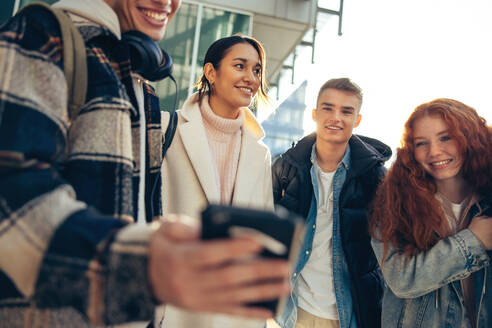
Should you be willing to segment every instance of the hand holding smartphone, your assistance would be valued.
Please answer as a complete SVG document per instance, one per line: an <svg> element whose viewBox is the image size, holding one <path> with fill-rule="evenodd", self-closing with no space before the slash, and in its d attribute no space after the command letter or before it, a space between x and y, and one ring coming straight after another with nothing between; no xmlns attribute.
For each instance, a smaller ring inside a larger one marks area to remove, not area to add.
<svg viewBox="0 0 492 328"><path fill-rule="evenodd" d="M206 240L219 238L222 239L238 237L246 237L256 239L263 247L263 251L258 255L262 258L279 259L284 259L288 261L292 268L296 264L299 251L300 243L294 243L294 240L302 237L304 232L304 224L302 219L298 216L282 208L275 212L246 208L218 205L209 205L202 213L202 239ZM251 306L267 308L273 312L275 316L279 315L284 307L287 296L278 299L257 303L250 303Z"/></svg>

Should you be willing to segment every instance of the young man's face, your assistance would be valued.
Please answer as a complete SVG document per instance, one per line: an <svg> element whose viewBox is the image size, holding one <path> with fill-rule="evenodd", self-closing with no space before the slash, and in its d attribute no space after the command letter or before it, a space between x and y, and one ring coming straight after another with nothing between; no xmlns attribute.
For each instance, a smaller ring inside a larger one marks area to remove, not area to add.
<svg viewBox="0 0 492 328"><path fill-rule="evenodd" d="M317 126L317 138L326 142L340 144L346 144L352 135L352 130L359 125L361 118L359 113L360 107L360 102L356 95L352 93L335 89L329 88L323 91L319 97L316 109L312 110L312 116Z"/></svg>
<svg viewBox="0 0 492 328"><path fill-rule="evenodd" d="M136 30L145 34L155 41L159 41L163 38L168 22L173 18L181 3L181 0L105 0L116 13L120 23L122 33L132 30Z"/></svg>

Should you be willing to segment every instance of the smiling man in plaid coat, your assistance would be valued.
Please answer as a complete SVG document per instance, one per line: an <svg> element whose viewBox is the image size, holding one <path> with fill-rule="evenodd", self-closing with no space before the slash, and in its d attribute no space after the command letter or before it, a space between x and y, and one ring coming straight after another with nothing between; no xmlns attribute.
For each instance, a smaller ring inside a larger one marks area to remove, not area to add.
<svg viewBox="0 0 492 328"><path fill-rule="evenodd" d="M160 194L151 190L161 190L158 175L160 169L163 134L157 96L141 77L131 72L130 52L126 43L120 41L121 33L130 30L140 30L155 40L162 38L167 24L180 5L180 0L63 0L57 4L68 13L83 37L86 47L88 70L88 86L85 104L75 118L69 119L67 107L67 85L63 71L62 45L56 20L43 8L29 9L14 17L0 28L0 327L80 327L148 320L152 318L155 305L166 302L194 310L221 312L266 318L270 313L245 307L242 302L271 298L285 292L285 287L273 284L243 287L257 279L279 278L288 272L285 263L252 264L238 276L235 269L221 265L233 259L259 252L260 246L252 241L236 240L207 244L196 242L197 230L175 223L147 225L127 223L135 221L151 222L161 211ZM207 274L221 277L214 292L206 284L211 282L202 271L207 268Z"/></svg>

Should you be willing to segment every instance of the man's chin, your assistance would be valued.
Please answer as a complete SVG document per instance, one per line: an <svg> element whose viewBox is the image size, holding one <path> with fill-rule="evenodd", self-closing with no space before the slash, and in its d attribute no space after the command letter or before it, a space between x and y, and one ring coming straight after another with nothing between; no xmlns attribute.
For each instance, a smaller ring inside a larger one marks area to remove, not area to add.
<svg viewBox="0 0 492 328"><path fill-rule="evenodd" d="M347 139L346 137L342 136L322 136L318 135L318 138L327 143L336 144L345 144L348 142L349 138Z"/></svg>

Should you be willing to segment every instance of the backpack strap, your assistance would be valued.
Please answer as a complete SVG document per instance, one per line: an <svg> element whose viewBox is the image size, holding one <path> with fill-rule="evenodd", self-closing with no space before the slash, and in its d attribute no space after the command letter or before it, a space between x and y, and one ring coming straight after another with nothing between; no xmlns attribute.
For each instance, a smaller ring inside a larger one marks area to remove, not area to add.
<svg viewBox="0 0 492 328"><path fill-rule="evenodd" d="M47 4L42 2L34 2L22 8L21 12L32 7L42 7L52 13L59 23L63 48L63 60L64 72L67 84L68 98L67 96L69 117L72 121L76 118L80 111L81 107L85 104L88 79L85 43L80 33L73 23L69 16L61 9L57 8L53 8Z"/></svg>
<svg viewBox="0 0 492 328"><path fill-rule="evenodd" d="M281 169L280 178L281 196L283 197L288 187L288 186L295 177L297 172L297 168L290 164L286 159L281 157L280 160L282 160L282 164Z"/></svg>
<svg viewBox="0 0 492 328"><path fill-rule="evenodd" d="M172 112L173 113L165 112L161 113L162 117L162 129L167 123L166 132L164 133L164 137L162 149L162 160L164 159L165 155L171 144L174 137L177 126L178 120L178 115L176 111ZM162 181L162 174L160 169L158 172L158 176L155 182L151 192L151 217L154 217L154 198L156 187L160 184L157 182ZM146 328L153 327L153 322L152 320Z"/></svg>
<svg viewBox="0 0 492 328"><path fill-rule="evenodd" d="M178 120L178 115L176 111L172 112L170 115L168 123L165 134L164 135L164 142L162 148L162 158L164 158L168 149L170 146L174 137L176 131Z"/></svg>

